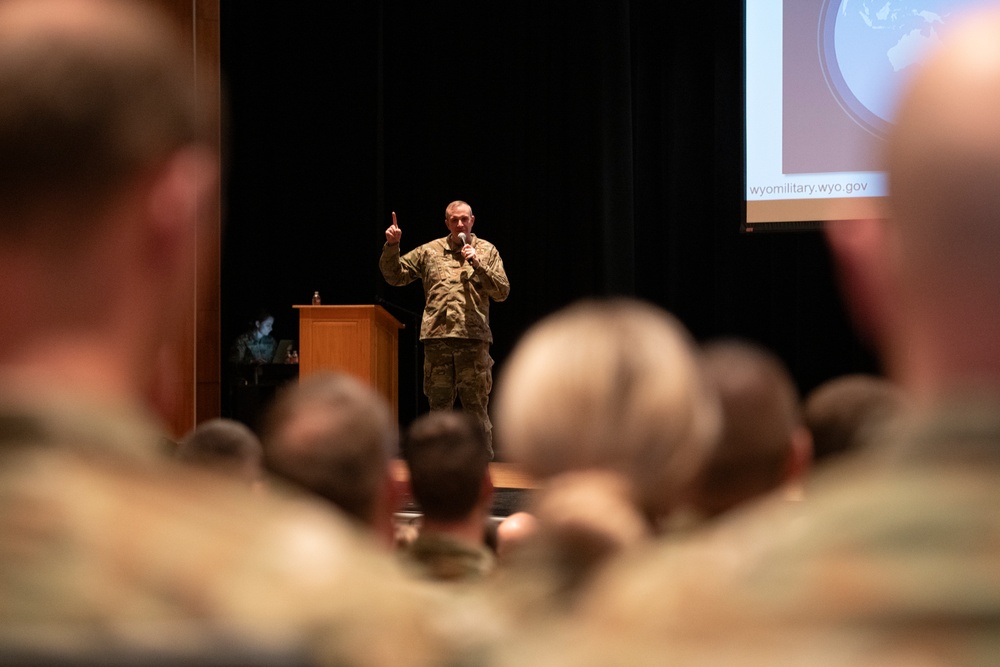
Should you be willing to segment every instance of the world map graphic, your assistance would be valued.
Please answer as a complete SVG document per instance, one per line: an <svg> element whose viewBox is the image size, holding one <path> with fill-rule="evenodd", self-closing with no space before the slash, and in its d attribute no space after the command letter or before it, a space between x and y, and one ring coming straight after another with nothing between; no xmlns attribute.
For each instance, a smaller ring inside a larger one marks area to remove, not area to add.
<svg viewBox="0 0 1000 667"><path fill-rule="evenodd" d="M820 15L819 36L819 55L828 86L842 108L860 125L877 136L884 136L891 124L897 100L913 68L941 39L951 22L967 10L993 3L989 0L827 0Z"/></svg>

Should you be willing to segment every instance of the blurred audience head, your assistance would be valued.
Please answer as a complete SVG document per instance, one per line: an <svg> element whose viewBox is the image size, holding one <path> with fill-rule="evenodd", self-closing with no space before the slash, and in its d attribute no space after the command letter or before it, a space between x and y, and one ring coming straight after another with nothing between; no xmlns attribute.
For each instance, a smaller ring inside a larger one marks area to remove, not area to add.
<svg viewBox="0 0 1000 667"><path fill-rule="evenodd" d="M679 321L653 305L629 299L583 301L553 314L532 327L520 341L508 361L498 388L495 414L508 454L530 474L542 481L567 472L598 471L615 473L627 481L628 492L643 514L653 520L670 512L690 491L693 480L715 442L720 426L718 405L703 376L691 338Z"/></svg>
<svg viewBox="0 0 1000 667"><path fill-rule="evenodd" d="M267 470L321 496L372 529L389 544L393 538L393 519L400 497L390 471L390 460L398 450L398 430L386 401L371 388L355 378L344 373L320 372L306 377L280 392L266 415L262 435Z"/></svg>
<svg viewBox="0 0 1000 667"><path fill-rule="evenodd" d="M412 494L426 521L444 523L459 522L474 517L481 524L489 510L493 490L489 474L490 451L485 434L479 422L463 412L453 411L434 411L417 418L408 429L403 442L402 453L409 469L409 481Z"/></svg>
<svg viewBox="0 0 1000 667"><path fill-rule="evenodd" d="M64 249L72 249L71 238L88 235L94 222L122 195L122 188L154 175L177 150L202 143L204 114L200 113L189 56L179 50L177 27L143 3L87 0L50 0L45 2L7 1L0 8L0 145L0 234L11 241L57 235Z"/></svg>
<svg viewBox="0 0 1000 667"><path fill-rule="evenodd" d="M951 36L921 66L902 96L885 154L890 195L882 217L864 221L844 221L828 225L827 232L849 304L877 347L886 372L920 405L935 403L944 395L1000 387L1000 313L995 306L1000 288L1000 188L996 187L1000 174L1000 58L1000 15L994 10L955 20L949 27Z"/></svg>
<svg viewBox="0 0 1000 667"><path fill-rule="evenodd" d="M814 455L817 462L842 453L860 450L868 445L875 433L905 409L905 398L900 388L884 377L866 374L852 374L834 378L818 386L807 395L804 405L804 418L813 438Z"/></svg>
<svg viewBox="0 0 1000 667"><path fill-rule="evenodd" d="M692 503L693 507L709 516L714 516L781 487L804 476L811 458L811 438L803 423L799 396L793 380L781 359L764 347L745 340L730 339L709 342L702 347L702 359L707 377L717 393L722 407L723 427L719 442L701 474Z"/></svg>
<svg viewBox="0 0 1000 667"><path fill-rule="evenodd" d="M221 418L217 418L203 422L181 439L176 448L176 457L182 461L243 481L252 486L256 486L262 482L263 474L263 451L259 438L249 427L238 421Z"/></svg>
<svg viewBox="0 0 1000 667"><path fill-rule="evenodd" d="M537 519L537 529L519 554L544 569L555 600L570 600L596 569L612 555L643 540L661 528L667 517L690 498L697 473L715 443L720 427L719 407L703 376L693 342L682 325L665 311L635 299L581 301L542 320L528 331L509 358L500 381L496 405L497 432L513 461L541 483L528 509Z"/></svg>
<svg viewBox="0 0 1000 667"><path fill-rule="evenodd" d="M519 511L511 514L500 521L496 530L496 548L498 559L502 562L507 562L534 533L537 529L537 521L533 515L524 511Z"/></svg>
<svg viewBox="0 0 1000 667"><path fill-rule="evenodd" d="M101 382L109 394L152 392L159 359L178 331L182 313L190 303L200 262L197 252L200 214L217 200L217 149L208 139L212 111L203 106L208 96L198 96L190 52L184 48L176 26L149 3L106 0L10 0L0 5L0 301L18 316L0 321L0 363L40 378L56 369L60 386L69 388Z"/></svg>

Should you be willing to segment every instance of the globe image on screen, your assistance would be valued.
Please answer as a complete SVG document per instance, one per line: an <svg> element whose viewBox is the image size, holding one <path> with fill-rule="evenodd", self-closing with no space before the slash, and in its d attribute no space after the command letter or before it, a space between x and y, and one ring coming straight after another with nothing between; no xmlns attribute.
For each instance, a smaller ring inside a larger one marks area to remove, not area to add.
<svg viewBox="0 0 1000 667"><path fill-rule="evenodd" d="M899 95L912 71L912 66L920 61L947 31L948 24L966 10L989 3L989 0L825 0L818 28L821 65L830 90L844 111L861 126L877 136L883 137L890 127Z"/></svg>

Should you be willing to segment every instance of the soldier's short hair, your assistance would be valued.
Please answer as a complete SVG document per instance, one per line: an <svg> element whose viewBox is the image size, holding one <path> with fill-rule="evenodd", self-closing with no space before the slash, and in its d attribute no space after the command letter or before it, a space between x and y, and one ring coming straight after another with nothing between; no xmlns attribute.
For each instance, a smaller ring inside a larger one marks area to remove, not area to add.
<svg viewBox="0 0 1000 667"><path fill-rule="evenodd" d="M422 512L429 519L445 521L457 521L468 517L477 504L490 460L490 451L482 425L468 414L455 411L434 411L415 420L408 430L402 444L402 454L409 467L412 493Z"/></svg>
<svg viewBox="0 0 1000 667"><path fill-rule="evenodd" d="M771 351L749 340L735 339L716 339L703 346L702 358L707 378L718 393L723 413L723 429L719 442L701 475L695 502L702 510L715 513L777 488L786 481L796 435L804 429L800 398L795 383L783 361Z"/></svg>
<svg viewBox="0 0 1000 667"><path fill-rule="evenodd" d="M464 201L460 200L456 200L447 205L445 212L445 219L447 220L451 211L456 208L460 206L465 206L469 207L470 211L470 216L472 210L471 205Z"/></svg>
<svg viewBox="0 0 1000 667"><path fill-rule="evenodd" d="M379 494L387 480L389 461L398 448L398 429L385 400L373 389L352 376L338 372L324 372L310 375L280 392L267 414L262 432L266 467L278 475L318 494L369 526L374 521Z"/></svg>

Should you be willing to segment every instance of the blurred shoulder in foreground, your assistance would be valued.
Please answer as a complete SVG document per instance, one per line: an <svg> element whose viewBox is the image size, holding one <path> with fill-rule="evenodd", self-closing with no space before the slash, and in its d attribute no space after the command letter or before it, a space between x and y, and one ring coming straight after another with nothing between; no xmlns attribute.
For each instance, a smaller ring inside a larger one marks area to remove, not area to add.
<svg viewBox="0 0 1000 667"><path fill-rule="evenodd" d="M171 22L146 3L104 0L14 0L0 4L0 299L11 316L0 319L0 651L36 664L195 663L273 655L279 661L368 665L441 663L444 630L435 624L440 601L404 578L396 566L338 517L302 497L251 494L212 475L197 473L164 455L150 397L156 394L158 361L179 340L181 316L192 297L201 261L198 216L216 201L219 159L204 125L209 114L195 93L190 53Z"/></svg>

